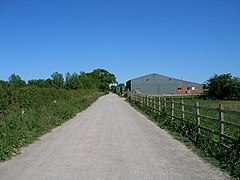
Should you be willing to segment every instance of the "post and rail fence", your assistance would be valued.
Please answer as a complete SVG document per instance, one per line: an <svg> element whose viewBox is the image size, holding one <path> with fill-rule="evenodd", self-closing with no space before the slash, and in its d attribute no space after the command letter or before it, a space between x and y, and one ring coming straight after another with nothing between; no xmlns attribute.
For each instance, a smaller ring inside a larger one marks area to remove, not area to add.
<svg viewBox="0 0 240 180"><path fill-rule="evenodd" d="M129 91L128 96L133 101L138 103L141 107L148 109L151 112L157 115L161 115L161 112L165 111L167 116L169 116L171 120L176 120L185 121L195 124L196 129L199 134L202 131L207 131L213 133L216 137L217 141L221 142L226 141L233 143L239 143L240 133L240 111L235 111L224 109L221 103L218 108L207 107L201 106L197 101L194 105L190 104L184 103L184 100L178 101L174 101L173 98L156 96L152 96L133 93Z"/></svg>

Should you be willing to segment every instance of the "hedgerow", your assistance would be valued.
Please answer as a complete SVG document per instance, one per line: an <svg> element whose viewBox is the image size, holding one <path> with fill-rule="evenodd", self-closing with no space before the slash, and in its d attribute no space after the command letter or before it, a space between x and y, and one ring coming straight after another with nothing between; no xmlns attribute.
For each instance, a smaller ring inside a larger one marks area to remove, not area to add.
<svg viewBox="0 0 240 180"><path fill-rule="evenodd" d="M27 84L19 75L13 74L9 77L8 81L4 81L0 80L0 161L3 161L18 153L20 148L25 145L34 141L40 136L73 117L79 112L85 109L107 91L111 89L108 87L112 84L117 83L115 75L103 69L96 69L90 73L80 72L71 74L67 72L65 79L62 74L56 72L51 75L51 78L45 79L29 80Z"/></svg>
<svg viewBox="0 0 240 180"><path fill-rule="evenodd" d="M101 93L99 93L95 90L76 90L78 91L60 89L46 88L28 87L24 87L7 93L7 102L4 101L1 105L0 122L0 162L9 159L12 155L16 155L21 147L32 142L45 133L50 131L53 128L60 125L64 122L75 116L79 112L85 109L91 105L99 96L104 95Z"/></svg>

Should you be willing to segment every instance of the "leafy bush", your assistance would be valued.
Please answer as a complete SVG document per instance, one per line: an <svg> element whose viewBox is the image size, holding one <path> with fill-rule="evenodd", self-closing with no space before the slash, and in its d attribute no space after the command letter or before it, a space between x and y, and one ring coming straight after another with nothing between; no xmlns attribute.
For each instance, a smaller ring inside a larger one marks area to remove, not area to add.
<svg viewBox="0 0 240 180"><path fill-rule="evenodd" d="M73 91L50 89L42 89L34 87L26 87L13 91L9 97L10 102L6 108L2 108L2 112L0 114L0 161L3 161L18 153L20 147L32 142L38 138L41 135L49 131L53 128L61 124L74 116L79 112L85 109L97 99L97 98L103 94L97 92L93 90L77 91Z"/></svg>
<svg viewBox="0 0 240 180"><path fill-rule="evenodd" d="M240 78L236 77L232 77L232 75L230 74L215 75L207 81L208 91L207 93L209 98L225 100L240 100Z"/></svg>
<svg viewBox="0 0 240 180"><path fill-rule="evenodd" d="M115 75L103 69L97 69L90 73L81 72L80 74L74 73L73 74L67 73L65 80L62 74L56 72L51 75L51 77L46 80L42 79L34 80L29 80L27 84L19 75L13 74L10 76L8 81L4 81L0 80L0 161L6 160L13 154L17 154L20 147L31 142L41 135L47 132L71 118L79 112L85 109L104 93L98 93L99 90L105 92L109 90L109 85L112 84L117 83Z"/></svg>

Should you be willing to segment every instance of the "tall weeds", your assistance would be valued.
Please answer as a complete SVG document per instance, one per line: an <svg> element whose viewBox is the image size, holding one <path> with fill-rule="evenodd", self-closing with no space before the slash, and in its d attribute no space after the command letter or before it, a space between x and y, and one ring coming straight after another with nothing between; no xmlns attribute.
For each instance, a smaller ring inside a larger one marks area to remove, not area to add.
<svg viewBox="0 0 240 180"><path fill-rule="evenodd" d="M70 90L47 88L26 87L11 91L5 93L5 98L0 107L0 162L9 159L13 155L18 154L21 147L34 141L40 136L73 117L79 112L87 108L103 94L99 93L95 90Z"/></svg>

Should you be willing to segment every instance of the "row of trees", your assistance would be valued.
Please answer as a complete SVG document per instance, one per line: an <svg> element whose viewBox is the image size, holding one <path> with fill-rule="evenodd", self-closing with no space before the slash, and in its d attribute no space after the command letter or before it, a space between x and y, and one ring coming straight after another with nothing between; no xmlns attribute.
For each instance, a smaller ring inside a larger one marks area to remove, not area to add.
<svg viewBox="0 0 240 180"><path fill-rule="evenodd" d="M72 98L74 99L85 94L90 92L94 93L98 91L107 92L110 88L108 87L116 82L116 76L103 69L97 69L89 73L82 72L78 74L76 73L67 73L65 77L60 73L56 72L51 75L51 77L45 80L44 79L30 80L26 83L19 75L13 74L9 77L8 81L0 81L0 113L16 112L22 109L29 109L38 107L47 106L54 100L59 101L64 101Z"/></svg>
<svg viewBox="0 0 240 180"><path fill-rule="evenodd" d="M103 69L97 69L89 73L82 72L78 73L67 73L65 77L60 73L54 72L51 77L45 80L44 79L30 80L26 83L19 75L13 74L10 76L8 81L4 81L0 80L0 88L11 88L15 89L27 86L34 86L42 88L46 88L65 89L69 90L86 89L97 89L101 91L106 91L110 90L110 85L114 85L111 87L115 87L118 83L117 83L115 75ZM206 92L206 96L211 99L230 100L240 100L240 77L234 77L230 74L226 74L218 75L215 74L214 76L207 80L206 87L207 91Z"/></svg>
<svg viewBox="0 0 240 180"><path fill-rule="evenodd" d="M224 100L240 100L240 78L238 77L234 77L230 74L227 74L217 75L216 74L208 80L207 81L206 87L207 89L207 94L208 98Z"/></svg>
<svg viewBox="0 0 240 180"><path fill-rule="evenodd" d="M89 73L82 72L78 73L67 73L65 77L64 79L64 77L61 73L55 72L50 76L52 77L45 80L44 79L30 80L26 83L19 75L13 74L9 77L8 81L0 81L0 86L5 87L16 88L14 89L19 88L27 86L36 86L42 88L54 88L59 89L63 88L68 90L87 89L98 89L101 91L108 91L111 84L117 84L116 78L115 75L103 69L97 69Z"/></svg>

